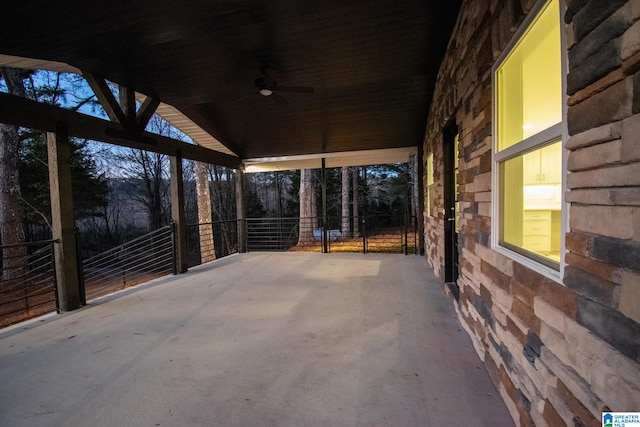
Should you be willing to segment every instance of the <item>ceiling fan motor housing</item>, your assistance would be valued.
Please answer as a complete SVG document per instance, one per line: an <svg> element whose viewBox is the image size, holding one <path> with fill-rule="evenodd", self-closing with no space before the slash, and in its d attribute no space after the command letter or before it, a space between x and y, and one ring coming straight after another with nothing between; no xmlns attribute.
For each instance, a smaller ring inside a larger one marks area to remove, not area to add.
<svg viewBox="0 0 640 427"><path fill-rule="evenodd" d="M265 78L263 77L259 77L261 78L256 79L255 84L258 89L258 91L261 95L266 96L270 96L273 92L273 91L277 89L277 85L275 81L271 82L273 83L272 85L268 85Z"/></svg>

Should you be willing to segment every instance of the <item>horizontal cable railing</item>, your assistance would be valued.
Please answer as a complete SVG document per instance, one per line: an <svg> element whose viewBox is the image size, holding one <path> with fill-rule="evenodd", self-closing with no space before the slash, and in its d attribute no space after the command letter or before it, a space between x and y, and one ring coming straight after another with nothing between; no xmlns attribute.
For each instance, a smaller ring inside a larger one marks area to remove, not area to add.
<svg viewBox="0 0 640 427"><path fill-rule="evenodd" d="M237 219L186 225L187 255L188 267L194 266L238 252L238 248Z"/></svg>
<svg viewBox="0 0 640 427"><path fill-rule="evenodd" d="M416 253L417 237L417 229L414 221L408 221L397 215L370 215L357 219L351 218L328 218L326 234L328 252L341 252ZM325 232L322 226L322 218L247 218L247 238L249 251L322 251Z"/></svg>
<svg viewBox="0 0 640 427"><path fill-rule="evenodd" d="M86 259L82 263L82 269L86 298L91 299L162 276L170 274L174 271L174 247L172 226L166 226L123 244L102 253Z"/></svg>
<svg viewBox="0 0 640 427"><path fill-rule="evenodd" d="M247 228L247 246L249 251L280 251L289 250L295 247L307 250L321 250L322 239L318 226L318 218L301 218L250 218L246 220Z"/></svg>
<svg viewBox="0 0 640 427"><path fill-rule="evenodd" d="M0 327L6 326L53 311L58 309L56 289L55 269L53 255L54 240L48 240L12 245L0 246L2 273L0 277Z"/></svg>

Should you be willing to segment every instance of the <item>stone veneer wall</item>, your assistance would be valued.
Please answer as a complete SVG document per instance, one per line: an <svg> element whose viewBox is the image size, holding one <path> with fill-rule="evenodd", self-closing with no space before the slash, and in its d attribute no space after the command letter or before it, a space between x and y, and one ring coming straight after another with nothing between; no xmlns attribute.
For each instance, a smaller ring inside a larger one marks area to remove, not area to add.
<svg viewBox="0 0 640 427"><path fill-rule="evenodd" d="M434 154L436 182L436 217L425 216L425 255L436 273L443 278L443 128L452 117L460 130L458 182L461 215L459 301L454 301L458 316L518 425L542 425L599 426L601 410L640 411L640 196L640 0L567 0L565 17L568 52L568 169L566 201L570 203L570 230L567 235L564 285L555 282L490 249L491 224L492 66L536 1L532 0L465 0L440 70L426 130L423 155ZM525 346L539 355L532 366L524 356Z"/></svg>

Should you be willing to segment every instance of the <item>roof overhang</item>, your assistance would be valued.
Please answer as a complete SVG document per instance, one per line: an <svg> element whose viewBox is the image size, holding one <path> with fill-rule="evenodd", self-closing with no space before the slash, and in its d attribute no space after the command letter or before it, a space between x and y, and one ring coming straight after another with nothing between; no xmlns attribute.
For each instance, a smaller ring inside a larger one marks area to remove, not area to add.
<svg viewBox="0 0 640 427"><path fill-rule="evenodd" d="M244 171L249 173L304 169L318 169L322 167L322 159L325 158L325 168L331 168L353 166L362 166L397 163L405 163L410 161L411 156L417 155L417 147L402 147L399 148L368 150L308 155L256 158L257 159L246 159L243 161Z"/></svg>
<svg viewBox="0 0 640 427"><path fill-rule="evenodd" d="M173 0L108 1L98 6L86 1L67 2L64 7L45 0L30 0L26 2L8 2L2 9L6 22L0 28L0 63L7 66L81 73L88 79L111 121L119 123L123 128L140 130L155 111L201 147L228 156L237 164L243 160L247 167L288 168L315 165L324 157L328 164L363 164L395 162L394 150L422 145L437 73L462 1L412 0L397 2L386 0L297 0L293 2L257 0L182 2L177 9ZM107 82L120 85L122 98L116 101ZM271 89L271 97L258 94L259 81ZM139 121L134 120L135 99L142 100ZM268 166L261 159L277 159Z"/></svg>

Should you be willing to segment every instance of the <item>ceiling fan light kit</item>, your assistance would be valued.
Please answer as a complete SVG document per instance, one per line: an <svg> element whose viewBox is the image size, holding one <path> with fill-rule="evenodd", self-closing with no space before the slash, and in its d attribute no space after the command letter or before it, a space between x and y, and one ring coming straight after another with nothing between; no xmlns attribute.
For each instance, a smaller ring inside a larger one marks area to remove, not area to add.
<svg viewBox="0 0 640 427"><path fill-rule="evenodd" d="M274 92L280 92L303 93L310 94L315 92L313 87L304 87L288 86L280 87L275 80L270 74L270 69L267 67L263 67L260 71L265 75L256 79L254 83L258 94L259 94L265 97L269 97L273 95L272 99L279 104L286 106L289 103L283 98Z"/></svg>

